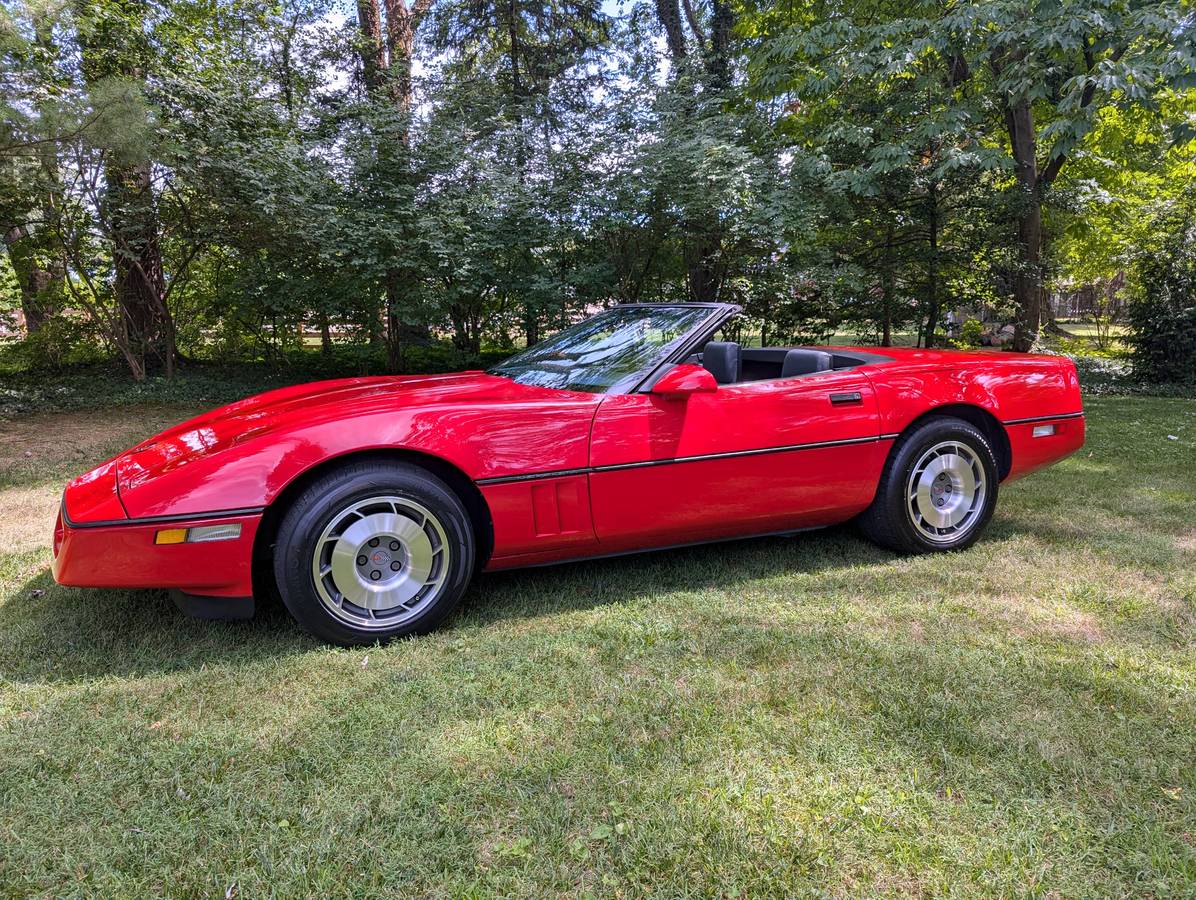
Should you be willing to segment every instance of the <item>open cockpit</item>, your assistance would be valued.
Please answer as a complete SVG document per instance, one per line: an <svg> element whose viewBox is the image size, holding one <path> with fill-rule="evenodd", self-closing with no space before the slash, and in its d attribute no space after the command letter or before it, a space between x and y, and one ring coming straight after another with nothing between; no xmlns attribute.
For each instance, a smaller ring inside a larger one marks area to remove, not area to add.
<svg viewBox="0 0 1196 900"><path fill-rule="evenodd" d="M746 348L733 341L709 341L699 352L692 355L686 362L701 365L709 371L720 384L729 384L799 377L854 368L864 364L890 361L889 357L869 352L800 347L772 347Z"/></svg>

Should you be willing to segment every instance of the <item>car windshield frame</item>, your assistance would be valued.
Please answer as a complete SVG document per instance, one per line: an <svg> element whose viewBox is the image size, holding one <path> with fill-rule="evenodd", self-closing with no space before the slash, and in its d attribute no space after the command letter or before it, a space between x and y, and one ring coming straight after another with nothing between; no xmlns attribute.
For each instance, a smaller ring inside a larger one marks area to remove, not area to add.
<svg viewBox="0 0 1196 900"><path fill-rule="evenodd" d="M521 384L553 389L598 394L633 393L671 362L687 356L702 338L712 333L729 318L741 310L737 305L717 303L644 303L613 306L566 328L541 342L487 370L488 374L509 378ZM659 327L677 324L678 334L660 343L653 351L636 356L634 343L623 340L610 347L602 343L619 332L642 327ZM623 320L608 336L596 340L595 324L606 319L618 320L621 316ZM678 317L674 323L662 321L661 312L678 310L694 312L691 318ZM588 369L593 375L615 369L606 377L585 378L587 353L590 357ZM625 370L619 371L618 362L623 362Z"/></svg>

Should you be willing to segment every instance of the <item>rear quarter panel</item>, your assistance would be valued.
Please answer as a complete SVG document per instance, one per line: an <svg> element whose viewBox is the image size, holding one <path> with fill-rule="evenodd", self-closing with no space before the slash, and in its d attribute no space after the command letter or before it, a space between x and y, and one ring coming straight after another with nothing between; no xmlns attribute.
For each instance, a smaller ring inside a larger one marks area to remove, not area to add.
<svg viewBox="0 0 1196 900"><path fill-rule="evenodd" d="M870 366L867 370L875 388L880 411L881 433L898 435L921 416L936 409L957 404L978 407L990 412L1003 426L1009 438L1012 458L1008 479L1015 479L1064 457L1083 446L1085 434L1080 386L1074 363L1065 357L1039 356L1026 354L937 352L924 354L930 358ZM1055 424L1055 435L1033 438L1034 424Z"/></svg>

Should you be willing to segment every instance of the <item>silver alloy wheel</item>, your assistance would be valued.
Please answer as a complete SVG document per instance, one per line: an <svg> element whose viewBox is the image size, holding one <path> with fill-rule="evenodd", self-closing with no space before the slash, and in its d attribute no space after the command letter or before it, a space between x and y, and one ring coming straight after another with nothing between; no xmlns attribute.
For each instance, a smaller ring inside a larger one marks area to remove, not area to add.
<svg viewBox="0 0 1196 900"><path fill-rule="evenodd" d="M957 441L946 441L935 445L923 453L914 467L907 483L907 511L911 522L926 539L938 543L952 543L976 526L984 505L987 489L985 469L978 454L966 445Z"/></svg>
<svg viewBox="0 0 1196 900"><path fill-rule="evenodd" d="M438 595L449 570L449 544L444 526L427 508L407 498L387 495L356 502L334 516L317 540L311 566L314 584L322 605L336 618L358 629L390 629L419 615Z"/></svg>

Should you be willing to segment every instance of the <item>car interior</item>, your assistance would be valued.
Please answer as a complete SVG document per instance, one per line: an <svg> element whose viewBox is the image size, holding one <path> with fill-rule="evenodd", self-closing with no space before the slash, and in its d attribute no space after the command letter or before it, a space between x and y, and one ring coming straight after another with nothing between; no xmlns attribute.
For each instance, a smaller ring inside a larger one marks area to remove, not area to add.
<svg viewBox="0 0 1196 900"><path fill-rule="evenodd" d="M851 368L869 363L889 361L889 357L865 352L778 347L745 348L733 341L710 341L697 353L692 355L686 362L701 365L709 371L719 384L728 384L798 377Z"/></svg>

